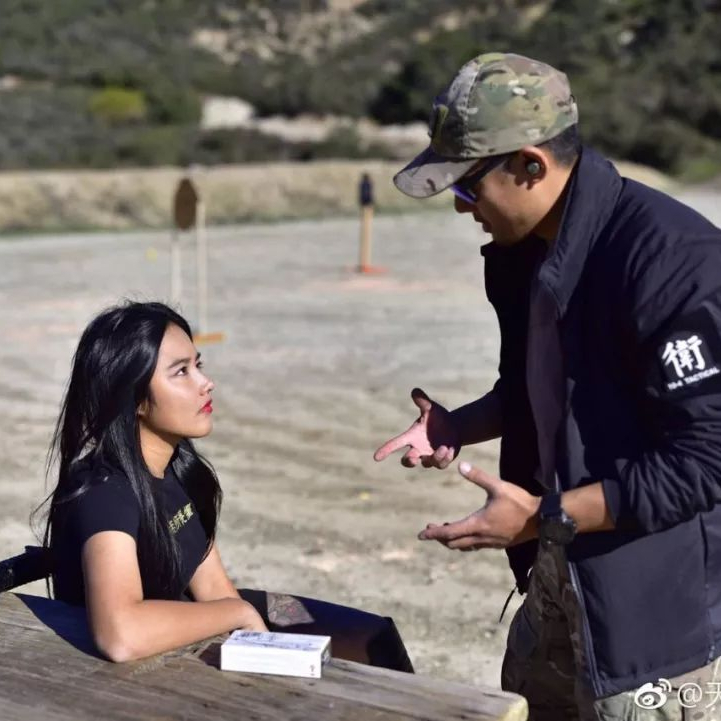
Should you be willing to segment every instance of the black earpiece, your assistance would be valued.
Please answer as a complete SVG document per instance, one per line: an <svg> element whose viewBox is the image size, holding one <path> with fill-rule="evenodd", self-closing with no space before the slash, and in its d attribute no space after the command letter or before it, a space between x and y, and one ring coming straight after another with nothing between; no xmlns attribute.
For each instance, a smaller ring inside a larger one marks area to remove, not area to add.
<svg viewBox="0 0 721 721"><path fill-rule="evenodd" d="M537 161L533 160L526 162L525 168L530 176L534 177L540 174L542 170L541 164Z"/></svg>

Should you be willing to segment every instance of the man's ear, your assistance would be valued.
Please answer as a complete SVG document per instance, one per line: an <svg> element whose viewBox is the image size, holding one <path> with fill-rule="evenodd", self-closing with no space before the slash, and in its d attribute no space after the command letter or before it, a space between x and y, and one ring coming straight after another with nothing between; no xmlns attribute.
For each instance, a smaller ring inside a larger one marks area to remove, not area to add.
<svg viewBox="0 0 721 721"><path fill-rule="evenodd" d="M541 149L531 146L527 146L521 150L523 169L528 178L531 182L542 179L548 171L548 159Z"/></svg>

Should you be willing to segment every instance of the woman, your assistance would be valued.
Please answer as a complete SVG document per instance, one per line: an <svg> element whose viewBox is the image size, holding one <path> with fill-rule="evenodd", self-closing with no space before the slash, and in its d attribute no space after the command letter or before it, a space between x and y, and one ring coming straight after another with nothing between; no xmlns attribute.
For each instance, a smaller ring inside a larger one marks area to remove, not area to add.
<svg viewBox="0 0 721 721"><path fill-rule="evenodd" d="M162 303L128 303L102 312L83 333L74 358L72 374L54 436L50 459L58 459L58 483L51 496L44 543L51 551L54 565L53 588L56 599L86 606L91 633L101 654L117 662L145 657L235 629L263 631L269 629L332 635L334 655L411 672L412 668L392 620L320 601L253 591L238 593L225 571L214 539L222 493L213 469L195 450L190 439L207 436L212 429L212 381L205 373L186 320Z"/></svg>

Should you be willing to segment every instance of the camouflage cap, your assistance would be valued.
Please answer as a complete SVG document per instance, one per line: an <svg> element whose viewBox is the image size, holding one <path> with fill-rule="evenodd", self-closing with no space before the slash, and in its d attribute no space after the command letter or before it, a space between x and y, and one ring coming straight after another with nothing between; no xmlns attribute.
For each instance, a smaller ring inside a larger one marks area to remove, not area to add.
<svg viewBox="0 0 721 721"><path fill-rule="evenodd" d="M461 68L445 91L435 99L429 125L430 146L393 178L399 190L412 197L423 198L440 193L461 177L482 158L514 151L528 145L537 145L550 139L578 121L578 111L565 74L544 63L515 54L489 53L477 56Z"/></svg>

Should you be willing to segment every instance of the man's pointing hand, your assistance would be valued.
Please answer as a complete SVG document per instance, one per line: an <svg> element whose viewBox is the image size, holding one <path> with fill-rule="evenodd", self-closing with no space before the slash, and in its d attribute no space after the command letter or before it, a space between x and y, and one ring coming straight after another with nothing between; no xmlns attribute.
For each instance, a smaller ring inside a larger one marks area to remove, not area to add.
<svg viewBox="0 0 721 721"><path fill-rule="evenodd" d="M402 466L415 467L420 463L427 468L433 467L444 469L454 460L460 450L459 435L453 423L451 415L444 407L433 401L419 388L414 388L411 393L411 398L421 412L420 416L407 430L388 441L375 451L374 457L375 461L381 461L397 450L408 447L408 449L401 459Z"/></svg>

